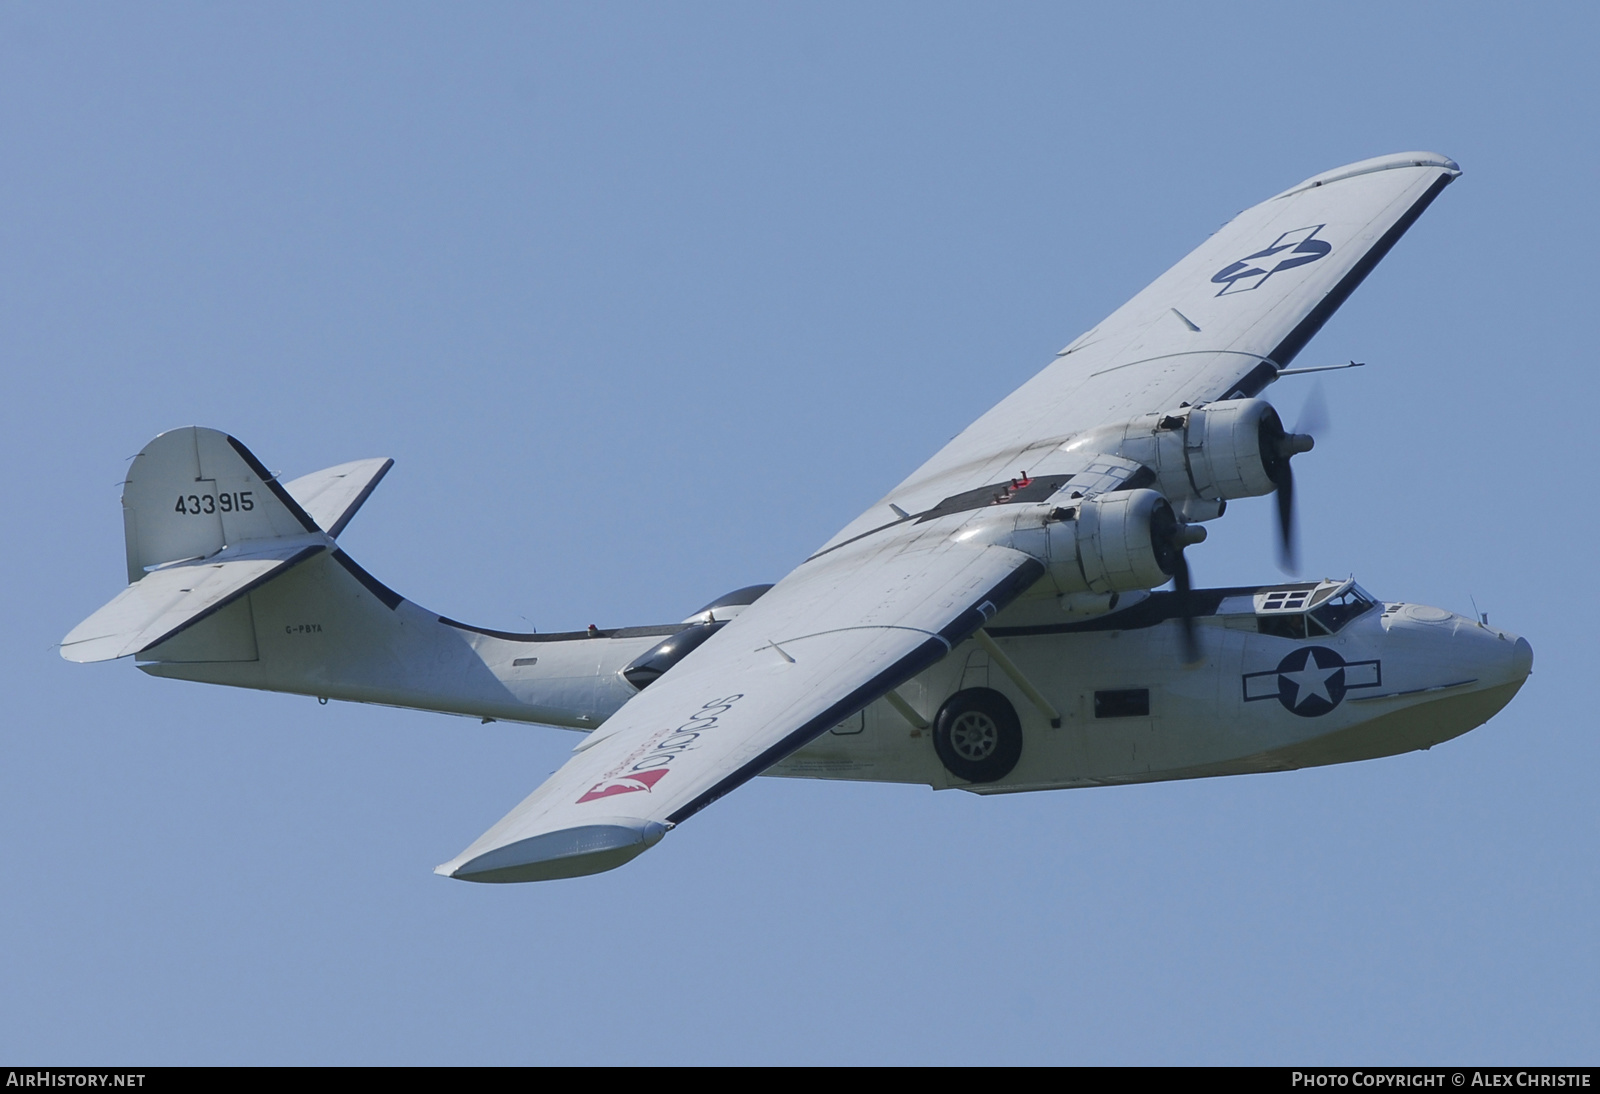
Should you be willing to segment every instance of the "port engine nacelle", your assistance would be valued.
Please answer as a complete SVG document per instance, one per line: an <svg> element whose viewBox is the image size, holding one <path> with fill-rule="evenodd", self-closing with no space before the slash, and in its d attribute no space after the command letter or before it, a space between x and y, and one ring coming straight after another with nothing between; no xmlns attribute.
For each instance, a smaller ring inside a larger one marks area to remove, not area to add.
<svg viewBox="0 0 1600 1094"><path fill-rule="evenodd" d="M1206 504L1269 494L1281 484L1290 456L1311 449L1311 437L1287 433L1276 410L1262 399L1227 400L1145 416L1076 436L1063 447L1063 451L1112 454L1139 462L1154 475L1154 485L1187 515L1204 520L1221 514L1222 506Z"/></svg>

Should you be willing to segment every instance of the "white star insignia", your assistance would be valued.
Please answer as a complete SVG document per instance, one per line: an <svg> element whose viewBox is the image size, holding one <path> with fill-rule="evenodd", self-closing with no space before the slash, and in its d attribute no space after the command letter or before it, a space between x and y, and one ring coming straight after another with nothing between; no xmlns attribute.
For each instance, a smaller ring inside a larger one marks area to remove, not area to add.
<svg viewBox="0 0 1600 1094"><path fill-rule="evenodd" d="M1284 672L1279 675L1290 681L1297 689L1295 698L1291 706L1296 709L1311 697L1318 697L1332 706L1334 701L1327 688L1327 681L1334 675L1344 669L1342 665L1323 667L1319 665L1313 651L1308 650L1302 669L1294 672Z"/></svg>

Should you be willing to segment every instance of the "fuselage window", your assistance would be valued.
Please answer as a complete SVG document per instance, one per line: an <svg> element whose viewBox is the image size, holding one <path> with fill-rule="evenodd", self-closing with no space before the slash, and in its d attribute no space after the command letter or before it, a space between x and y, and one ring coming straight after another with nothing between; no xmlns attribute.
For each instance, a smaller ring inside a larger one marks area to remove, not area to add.
<svg viewBox="0 0 1600 1094"><path fill-rule="evenodd" d="M864 732L864 710L834 727L830 732L835 735L855 735Z"/></svg>
<svg viewBox="0 0 1600 1094"><path fill-rule="evenodd" d="M1149 716L1150 709L1149 689L1118 689L1094 692L1094 717L1099 718L1140 717Z"/></svg>

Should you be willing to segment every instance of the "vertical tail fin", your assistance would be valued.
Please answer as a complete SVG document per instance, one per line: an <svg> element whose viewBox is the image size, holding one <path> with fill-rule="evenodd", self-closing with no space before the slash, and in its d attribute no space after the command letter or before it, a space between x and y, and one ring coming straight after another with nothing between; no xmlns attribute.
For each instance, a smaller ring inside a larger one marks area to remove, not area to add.
<svg viewBox="0 0 1600 1094"><path fill-rule="evenodd" d="M227 545L318 532L318 524L241 442L219 431L201 427L187 427L160 434L143 449L130 466L122 497L129 582L137 582L149 568L184 559L208 557Z"/></svg>

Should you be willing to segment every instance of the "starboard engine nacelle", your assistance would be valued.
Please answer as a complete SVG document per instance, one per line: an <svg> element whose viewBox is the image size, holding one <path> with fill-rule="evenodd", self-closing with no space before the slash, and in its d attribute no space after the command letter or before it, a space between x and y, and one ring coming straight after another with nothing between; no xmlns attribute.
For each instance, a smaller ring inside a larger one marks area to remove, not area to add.
<svg viewBox="0 0 1600 1094"><path fill-rule="evenodd" d="M1029 554L1043 563L1058 593L1094 592L1103 594L1155 588L1176 577L1183 568L1182 548L1206 539L1205 528L1181 521L1169 500L1150 488L1117 491L1085 498L1067 491L1048 502L1008 512L998 507L956 536L963 541L1002 544Z"/></svg>
<svg viewBox="0 0 1600 1094"><path fill-rule="evenodd" d="M1088 496L1067 484L1043 503L1014 507L996 505L974 518L954 537L958 542L1004 546L1029 555L1045 566L1046 576L1036 582L1041 592L1053 587L1057 595L1094 594L1114 603L1116 594L1154 588L1172 579L1183 630L1183 661L1194 664L1202 656L1194 626L1191 576L1183 548L1208 538L1204 527L1181 520L1171 502L1152 489L1120 489Z"/></svg>
<svg viewBox="0 0 1600 1094"><path fill-rule="evenodd" d="M1311 449L1311 437L1288 433L1275 409L1263 399L1239 399L1221 401L1144 416L1082 434L1065 445L1063 451L1111 454L1136 461L1149 469L1161 494L1178 502L1188 516L1220 516L1221 505L1209 512L1203 504L1271 494L1283 481L1290 456Z"/></svg>

